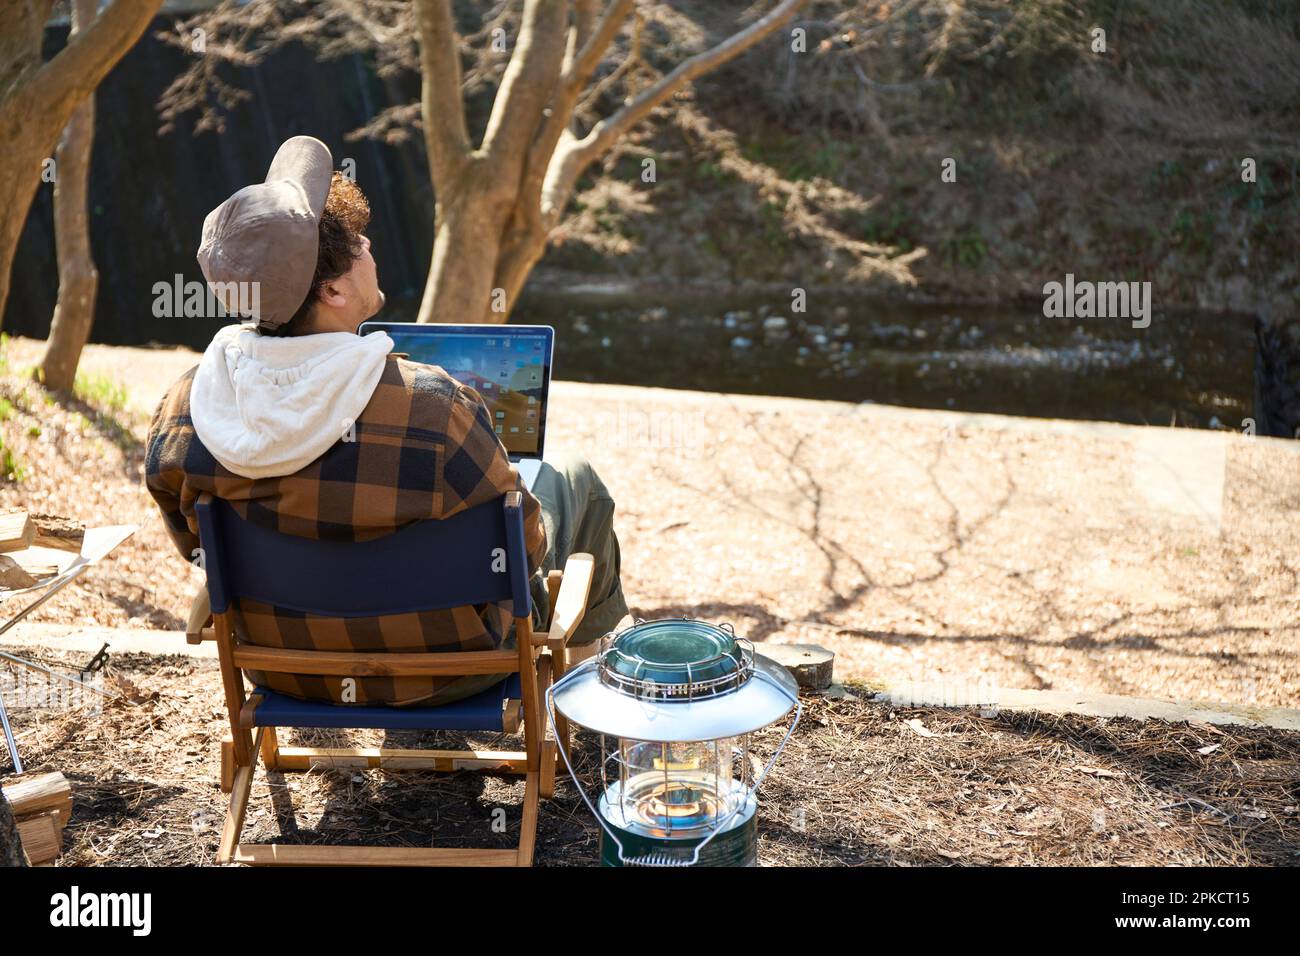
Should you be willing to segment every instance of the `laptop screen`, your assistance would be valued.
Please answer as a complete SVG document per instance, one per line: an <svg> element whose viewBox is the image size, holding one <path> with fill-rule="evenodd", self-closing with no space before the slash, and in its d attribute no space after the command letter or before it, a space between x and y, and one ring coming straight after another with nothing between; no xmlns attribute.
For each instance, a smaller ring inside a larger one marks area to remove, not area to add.
<svg viewBox="0 0 1300 956"><path fill-rule="evenodd" d="M544 439L545 419L554 332L550 326L454 326L405 323L365 322L358 331L362 335L382 329L394 340L394 354L406 354L412 361L439 366L458 381L475 389L485 401L500 440L512 458L541 458Z"/></svg>

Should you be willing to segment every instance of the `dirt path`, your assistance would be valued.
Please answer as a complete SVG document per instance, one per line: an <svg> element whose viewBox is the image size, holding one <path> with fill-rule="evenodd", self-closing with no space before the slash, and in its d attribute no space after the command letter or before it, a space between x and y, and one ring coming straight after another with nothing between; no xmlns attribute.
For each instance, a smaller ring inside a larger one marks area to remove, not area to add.
<svg viewBox="0 0 1300 956"><path fill-rule="evenodd" d="M837 403L557 382L552 392L551 448L581 450L592 460L618 501L625 591L640 617L688 615L728 621L757 641L816 642L837 650L839 676L975 686L1086 691L1291 707L1300 699L1300 607L1295 556L1300 548L1300 445L1224 434L967 415ZM19 396L17 370L35 360L39 342L11 342L5 389L17 412L3 427L6 444L30 464L24 484L0 486L0 502L75 513L89 521L146 523L129 547L41 612L37 620L176 628L197 575L172 552L140 483L146 415L167 383L196 360L186 351L90 347L83 368L128 385L127 407L113 414L126 432L89 409L45 403L32 389Z"/></svg>

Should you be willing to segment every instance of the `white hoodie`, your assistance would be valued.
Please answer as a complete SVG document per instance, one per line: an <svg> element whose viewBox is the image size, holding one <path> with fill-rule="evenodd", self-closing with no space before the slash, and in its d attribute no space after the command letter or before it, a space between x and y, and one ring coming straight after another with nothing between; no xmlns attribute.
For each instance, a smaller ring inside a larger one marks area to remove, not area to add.
<svg viewBox="0 0 1300 956"><path fill-rule="evenodd" d="M279 477L295 473L319 457L344 435L370 400L394 343L386 333L376 332L363 337L345 332L282 337L260 335L251 326L233 325L220 329L206 350L191 385L190 403L194 429L200 441L224 468L245 478Z"/></svg>

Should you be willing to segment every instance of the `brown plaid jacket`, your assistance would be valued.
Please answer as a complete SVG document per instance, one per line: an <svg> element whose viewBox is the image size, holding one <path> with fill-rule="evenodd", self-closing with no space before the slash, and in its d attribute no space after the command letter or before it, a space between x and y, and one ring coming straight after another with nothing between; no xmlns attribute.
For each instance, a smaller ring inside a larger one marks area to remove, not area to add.
<svg viewBox="0 0 1300 956"><path fill-rule="evenodd" d="M525 489L494 430L487 407L476 391L459 383L440 368L389 355L378 386L355 424L354 440L336 442L323 456L293 475L252 480L233 474L218 463L196 436L189 411L193 368L171 387L154 414L147 439L146 485L161 509L167 529L185 560L194 560L199 544L194 502L203 491L230 502L242 518L281 532L310 538L358 541L380 537L418 520L444 518L517 489L522 492L530 573L539 566L547 548L538 500ZM244 599L233 608L236 639L267 647L376 652L489 650L503 646L510 624L510 602L396 615L341 619L320 617ZM355 704L438 704L483 688L489 681L482 678L433 677L355 678ZM342 678L247 672L255 684L300 698L344 702Z"/></svg>

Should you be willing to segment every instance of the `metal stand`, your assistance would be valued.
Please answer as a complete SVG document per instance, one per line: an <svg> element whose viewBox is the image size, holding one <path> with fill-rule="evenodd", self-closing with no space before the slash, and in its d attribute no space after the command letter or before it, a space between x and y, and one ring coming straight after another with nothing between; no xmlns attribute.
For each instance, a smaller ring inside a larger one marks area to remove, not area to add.
<svg viewBox="0 0 1300 956"><path fill-rule="evenodd" d="M137 530L136 525L123 525L88 530L83 541L81 552L66 569L48 581L27 590L44 589L42 594L0 625L0 636L3 634L113 550ZM4 704L2 692L0 695L0 719L7 747L16 773L21 774L23 770L16 743ZM42 666L8 654L0 654L4 659L69 680L74 680Z"/></svg>
<svg viewBox="0 0 1300 956"><path fill-rule="evenodd" d="M19 774L24 773L16 742L8 718L3 699L3 693L0 693L0 724L2 724L7 747L14 767L14 773Z"/></svg>

